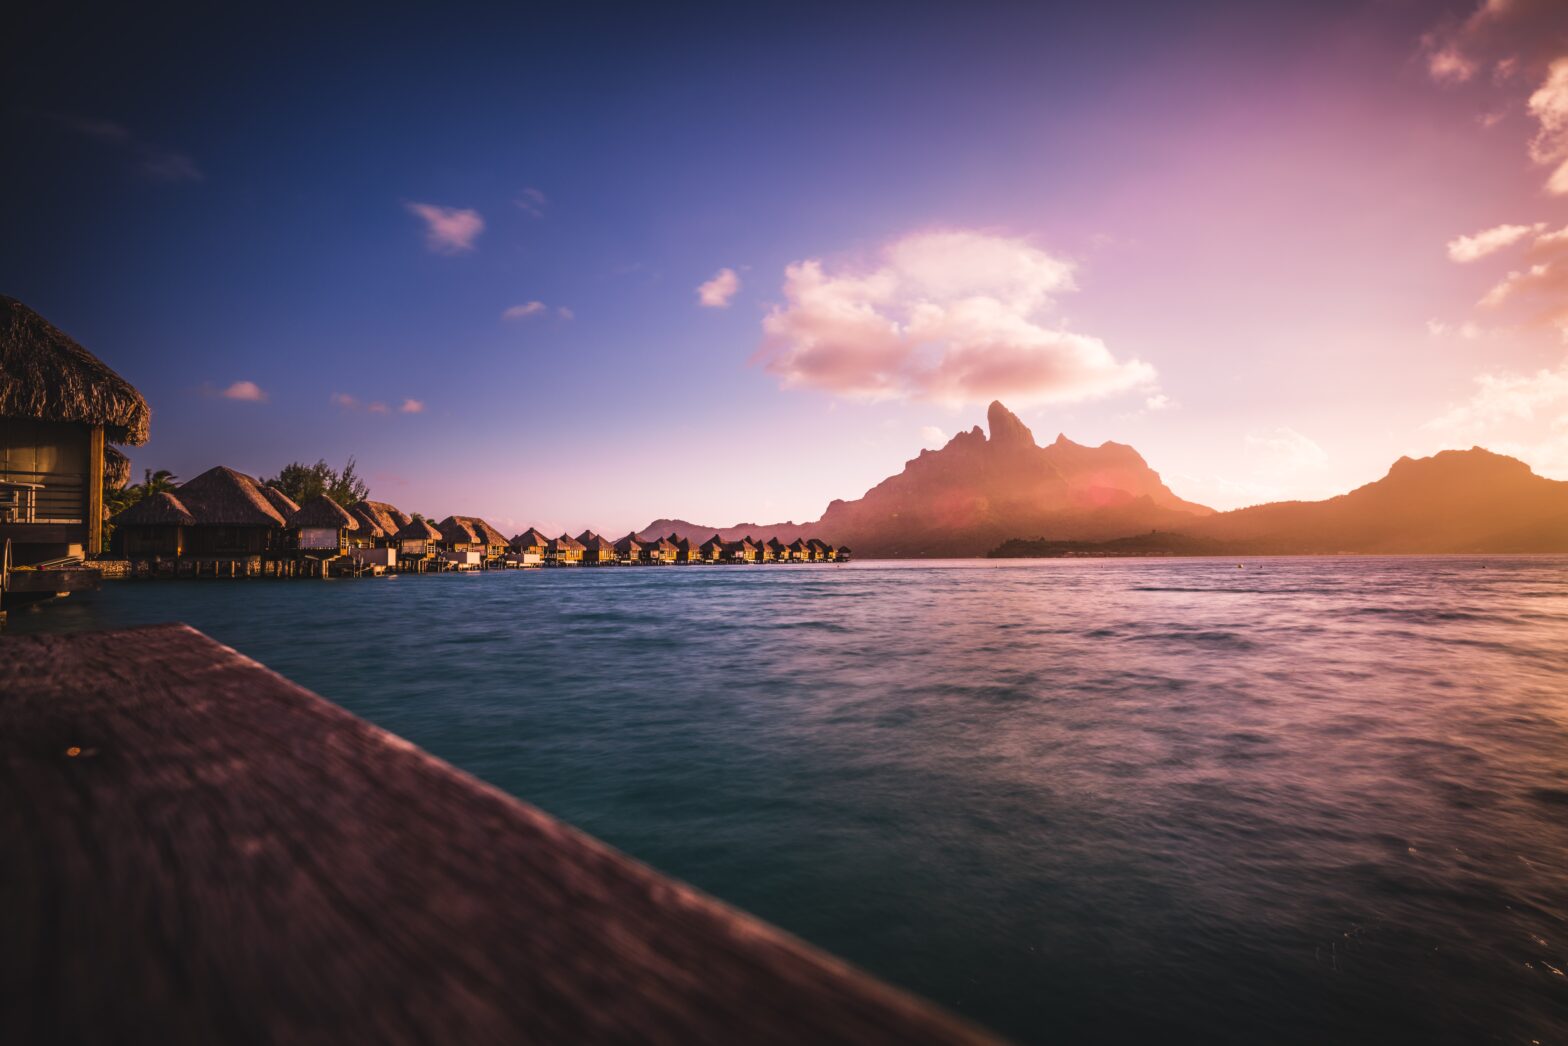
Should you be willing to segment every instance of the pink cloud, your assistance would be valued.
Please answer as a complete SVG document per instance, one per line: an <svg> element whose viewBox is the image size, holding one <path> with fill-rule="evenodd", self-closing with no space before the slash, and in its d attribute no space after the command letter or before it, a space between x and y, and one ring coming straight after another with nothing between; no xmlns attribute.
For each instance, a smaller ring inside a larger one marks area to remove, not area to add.
<svg viewBox="0 0 1568 1046"><path fill-rule="evenodd" d="M342 408L351 410L356 409L359 405L359 400L355 397L349 394L334 392L330 398L332 403Z"/></svg>
<svg viewBox="0 0 1568 1046"><path fill-rule="evenodd" d="M227 399L251 402L266 402L268 397L265 391L253 381L245 380L238 380L222 390L221 395Z"/></svg>
<svg viewBox="0 0 1568 1046"><path fill-rule="evenodd" d="M404 413L422 413L425 409L425 405L423 401L412 398L405 398L398 409Z"/></svg>
<svg viewBox="0 0 1568 1046"><path fill-rule="evenodd" d="M426 203L409 202L405 205L409 211L424 220L426 224L426 243L428 248L436 253L450 255L473 250L474 242L485 227L485 222L479 212L469 209L450 208Z"/></svg>
<svg viewBox="0 0 1568 1046"><path fill-rule="evenodd" d="M1500 225L1469 236L1460 236L1447 243L1447 253L1451 261L1462 263L1474 261L1503 249L1545 229L1545 223L1537 223L1530 225Z"/></svg>
<svg viewBox="0 0 1568 1046"><path fill-rule="evenodd" d="M376 401L368 404L367 409L370 413L381 414L386 414L390 412L389 406L385 402Z"/></svg>
<svg viewBox="0 0 1568 1046"><path fill-rule="evenodd" d="M700 305L709 308L726 308L740 288L740 280L734 269L727 267L721 269L710 279L697 287L697 294Z"/></svg>
<svg viewBox="0 0 1568 1046"><path fill-rule="evenodd" d="M548 308L543 302L535 300L509 307L503 311L502 318L509 320L521 319L543 314Z"/></svg>
<svg viewBox="0 0 1568 1046"><path fill-rule="evenodd" d="M815 388L851 398L932 400L956 404L1006 397L1010 402L1064 402L1103 396L1137 387L1152 391L1155 369L1139 360L1119 362L1100 339L1051 324L1047 319L1057 293L1074 289L1072 266L1023 240L969 231L915 233L885 246L871 269L829 272L821 260L809 259L787 266L783 291L787 304L775 306L763 320L764 341L753 358L789 388Z"/></svg>

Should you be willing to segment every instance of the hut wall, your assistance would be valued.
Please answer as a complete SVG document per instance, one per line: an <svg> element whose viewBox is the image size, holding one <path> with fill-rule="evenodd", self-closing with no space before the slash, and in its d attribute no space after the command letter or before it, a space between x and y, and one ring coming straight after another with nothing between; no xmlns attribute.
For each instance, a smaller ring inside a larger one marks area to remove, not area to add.
<svg viewBox="0 0 1568 1046"><path fill-rule="evenodd" d="M272 528L229 526L198 526L187 529L185 554L191 556L225 558L246 555L256 555L272 550L276 545L278 532Z"/></svg>
<svg viewBox="0 0 1568 1046"><path fill-rule="evenodd" d="M163 526L129 526L118 528L123 547L123 554L128 558L143 558L153 556L178 557L182 552L182 527L175 525Z"/></svg>
<svg viewBox="0 0 1568 1046"><path fill-rule="evenodd" d="M302 550L313 551L337 551L341 548L340 533L339 528L305 527L300 529L299 540L299 546Z"/></svg>

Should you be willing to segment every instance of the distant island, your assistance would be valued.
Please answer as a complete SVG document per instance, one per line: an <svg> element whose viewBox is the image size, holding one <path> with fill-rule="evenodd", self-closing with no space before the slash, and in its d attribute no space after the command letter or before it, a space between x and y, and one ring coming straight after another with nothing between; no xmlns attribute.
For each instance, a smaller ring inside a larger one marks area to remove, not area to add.
<svg viewBox="0 0 1568 1046"><path fill-rule="evenodd" d="M1318 502L1277 502L1222 513L1177 497L1131 446L1110 442L1088 448L1059 435L1053 443L1039 447L1027 425L998 401L988 411L989 438L978 426L957 435L939 450L926 450L856 501L834 500L818 521L723 528L661 518L642 532L697 537L716 533L728 541L762 530L788 539L819 537L853 545L862 558L1260 555L1568 552L1568 483L1537 476L1524 462L1478 448L1395 462L1386 476L1346 494Z"/></svg>

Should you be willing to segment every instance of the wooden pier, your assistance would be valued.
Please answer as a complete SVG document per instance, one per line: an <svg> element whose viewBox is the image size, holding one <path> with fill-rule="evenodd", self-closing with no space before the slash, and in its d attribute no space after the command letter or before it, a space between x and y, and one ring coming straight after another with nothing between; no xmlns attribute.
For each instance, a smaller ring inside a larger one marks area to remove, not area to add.
<svg viewBox="0 0 1568 1046"><path fill-rule="evenodd" d="M173 625L123 631L0 639L0 912L0 1042L369 1042L946 1043L990 1041L982 1033L680 883L672 881L352 715L188 627Z"/></svg>

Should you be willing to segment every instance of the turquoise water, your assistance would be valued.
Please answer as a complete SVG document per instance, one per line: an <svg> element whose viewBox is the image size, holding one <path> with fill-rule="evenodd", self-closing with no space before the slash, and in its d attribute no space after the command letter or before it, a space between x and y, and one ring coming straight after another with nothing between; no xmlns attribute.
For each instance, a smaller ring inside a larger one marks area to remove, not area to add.
<svg viewBox="0 0 1568 1046"><path fill-rule="evenodd" d="M353 581L128 582L13 620L12 633L185 620L354 711L640 858L979 1022L1023 1041L1382 1042L1565 1042L1568 1031L1568 557L1529 558L1077 561L541 571Z"/></svg>

